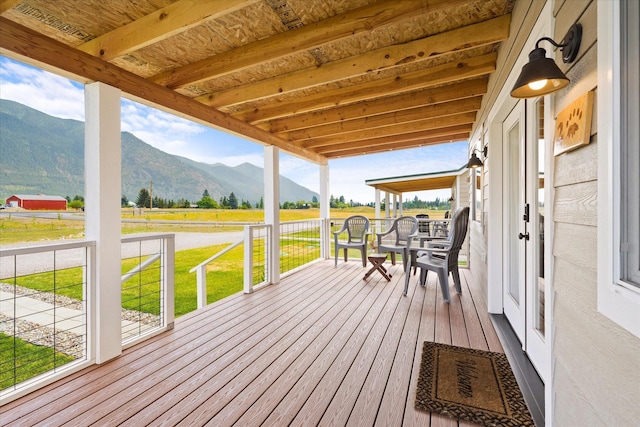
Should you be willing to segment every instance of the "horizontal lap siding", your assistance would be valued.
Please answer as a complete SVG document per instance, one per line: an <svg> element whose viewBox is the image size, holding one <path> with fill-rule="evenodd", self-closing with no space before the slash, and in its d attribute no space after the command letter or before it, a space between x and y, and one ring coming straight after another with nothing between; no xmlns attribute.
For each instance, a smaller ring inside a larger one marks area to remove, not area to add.
<svg viewBox="0 0 640 427"><path fill-rule="evenodd" d="M596 89L590 144L573 151L554 157L554 219L553 254L554 258L553 303L554 339L553 344L554 364L553 377L554 399L554 425L623 426L635 425L640 418L640 407L636 404L640 379L640 341L599 313L597 309L597 180L598 176L597 155L597 26L596 22L597 2L578 2L567 0L556 4L556 33L554 39L560 40L574 22L582 23L584 31L578 61L572 65L563 64L556 53L556 61L571 79L571 86L555 95L555 114L587 91Z"/></svg>

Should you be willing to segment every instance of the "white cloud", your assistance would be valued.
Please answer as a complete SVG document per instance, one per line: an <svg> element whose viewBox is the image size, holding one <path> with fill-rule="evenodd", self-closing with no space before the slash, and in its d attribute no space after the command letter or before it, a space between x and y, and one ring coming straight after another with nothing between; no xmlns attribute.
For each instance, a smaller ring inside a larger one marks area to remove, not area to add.
<svg viewBox="0 0 640 427"><path fill-rule="evenodd" d="M73 83L67 79L42 70L37 69L6 60L0 60L0 82L1 88L0 95L2 99L12 100L53 116L67 119L84 120L84 92L81 86Z"/></svg>
<svg viewBox="0 0 640 427"><path fill-rule="evenodd" d="M205 128L200 125L158 110L127 100L123 100L122 105L121 124L122 130L133 134L140 139L158 149L168 153L198 160L190 148L189 137L205 132Z"/></svg>

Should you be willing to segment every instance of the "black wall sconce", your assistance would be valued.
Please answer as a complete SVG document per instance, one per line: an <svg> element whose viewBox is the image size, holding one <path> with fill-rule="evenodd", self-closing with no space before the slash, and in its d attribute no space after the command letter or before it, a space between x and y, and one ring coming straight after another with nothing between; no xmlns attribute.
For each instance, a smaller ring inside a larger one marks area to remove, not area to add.
<svg viewBox="0 0 640 427"><path fill-rule="evenodd" d="M538 45L543 41L547 41L561 50L564 63L570 63L574 61L576 57L580 46L582 34L582 28L581 24L574 24L568 31L561 43L557 43L550 38L546 37L539 39L536 43L535 49L529 55L529 62L523 66L522 70L510 94L515 98L526 98L535 97L551 93L566 87L570 82L566 75L561 71L552 58L546 58L546 51Z"/></svg>
<svg viewBox="0 0 640 427"><path fill-rule="evenodd" d="M471 168L473 169L481 167L483 167L483 161L487 158L488 154L488 145L485 145L482 150L483 160L479 159L475 152L479 152L482 151L478 149L474 149L470 158L467 164L467 168Z"/></svg>

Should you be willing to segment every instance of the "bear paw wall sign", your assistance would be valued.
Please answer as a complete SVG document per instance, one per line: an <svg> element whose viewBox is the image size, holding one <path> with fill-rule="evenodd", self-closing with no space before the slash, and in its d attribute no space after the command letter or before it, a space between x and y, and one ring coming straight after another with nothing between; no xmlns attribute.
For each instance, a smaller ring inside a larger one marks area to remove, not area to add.
<svg viewBox="0 0 640 427"><path fill-rule="evenodd" d="M565 152L575 149L581 146L589 144L590 138L594 91L589 91L577 99L561 111L557 118L556 122L554 140L554 155L558 155Z"/></svg>

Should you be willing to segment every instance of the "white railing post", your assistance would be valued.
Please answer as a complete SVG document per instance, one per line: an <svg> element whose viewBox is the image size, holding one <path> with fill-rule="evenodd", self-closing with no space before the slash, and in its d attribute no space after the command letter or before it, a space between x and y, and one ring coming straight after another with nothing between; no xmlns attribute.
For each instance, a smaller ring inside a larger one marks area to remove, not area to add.
<svg viewBox="0 0 640 427"><path fill-rule="evenodd" d="M164 302L163 306L164 310L164 326L172 330L174 324L175 310L175 303L174 299L175 293L174 283L175 273L175 235L171 235L163 239L163 247L164 258L162 261L162 276L161 281L165 284L164 297Z"/></svg>
<svg viewBox="0 0 640 427"><path fill-rule="evenodd" d="M196 271L197 275L197 306L199 309L204 307L207 303L206 267L206 264L198 267Z"/></svg>
<svg viewBox="0 0 640 427"><path fill-rule="evenodd" d="M89 245L86 250L85 275L86 284L83 305L84 310L87 315L87 333L85 338L86 342L86 355L88 360L95 361L97 349L97 283L96 272L96 249L95 242L87 242Z"/></svg>
<svg viewBox="0 0 640 427"><path fill-rule="evenodd" d="M242 239L221 251L189 270L189 273L197 272L197 307L202 308L207 305L207 287L206 268L209 263L233 249L243 243Z"/></svg>
<svg viewBox="0 0 640 427"><path fill-rule="evenodd" d="M272 283L272 275L271 268L273 264L270 260L272 253L269 249L272 245L275 239L274 234L275 227L271 226L266 226L265 229L266 234L264 240L264 251L266 259L264 265L264 273L265 283ZM279 262L277 265L279 266ZM278 273L279 276L279 270Z"/></svg>
<svg viewBox="0 0 640 427"><path fill-rule="evenodd" d="M331 256L331 240L332 236L331 229L331 218L324 218L321 222L321 258L325 259L329 259Z"/></svg>
<svg viewBox="0 0 640 427"><path fill-rule="evenodd" d="M245 226L244 231L244 293L253 293L253 231L251 226Z"/></svg>

